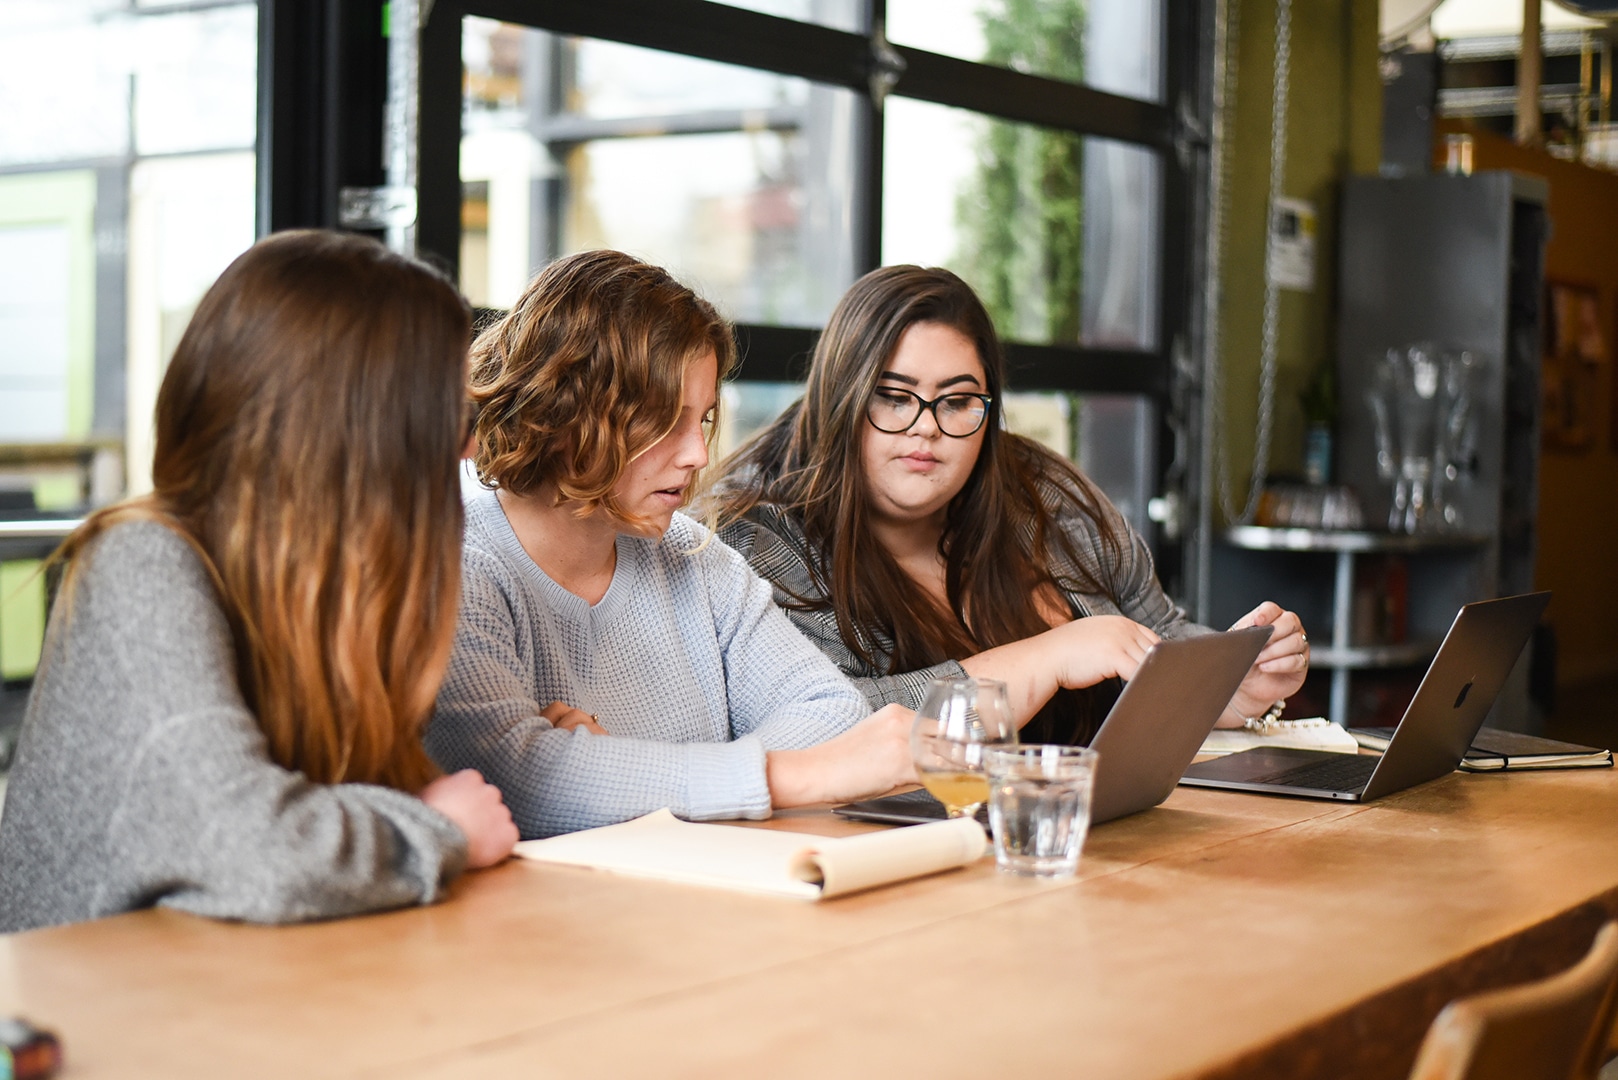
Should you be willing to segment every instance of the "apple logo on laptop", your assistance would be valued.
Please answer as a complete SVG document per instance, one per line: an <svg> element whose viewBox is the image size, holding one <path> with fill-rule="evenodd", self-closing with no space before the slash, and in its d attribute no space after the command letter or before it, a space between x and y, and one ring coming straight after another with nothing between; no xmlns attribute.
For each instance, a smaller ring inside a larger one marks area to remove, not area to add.
<svg viewBox="0 0 1618 1080"><path fill-rule="evenodd" d="M1468 695L1475 679L1469 680L1461 689L1456 699L1452 708L1457 709L1461 707Z"/></svg>

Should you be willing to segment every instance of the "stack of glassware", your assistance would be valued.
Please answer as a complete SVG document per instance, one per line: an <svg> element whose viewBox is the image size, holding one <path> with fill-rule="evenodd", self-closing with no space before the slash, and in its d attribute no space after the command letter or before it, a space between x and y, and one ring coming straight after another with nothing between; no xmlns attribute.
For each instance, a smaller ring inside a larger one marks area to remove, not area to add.
<svg viewBox="0 0 1618 1080"><path fill-rule="evenodd" d="M1427 341L1389 349L1379 360L1367 401L1373 415L1379 477L1393 486L1388 522L1389 532L1410 534L1463 530L1461 507L1448 496L1474 458L1475 426L1472 418L1478 366L1473 354L1464 350L1442 349Z"/></svg>

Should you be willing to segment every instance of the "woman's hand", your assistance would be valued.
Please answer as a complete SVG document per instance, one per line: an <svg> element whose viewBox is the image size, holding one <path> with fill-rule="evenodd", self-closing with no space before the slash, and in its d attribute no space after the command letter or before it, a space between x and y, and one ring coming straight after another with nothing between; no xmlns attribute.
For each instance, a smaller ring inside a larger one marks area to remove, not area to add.
<svg viewBox="0 0 1618 1080"><path fill-rule="evenodd" d="M1085 617L1064 623L1031 638L991 649L961 662L969 676L1004 680L1019 725L1028 722L1060 688L1083 688L1113 677L1131 679L1150 649L1160 638L1153 630L1121 615Z"/></svg>
<svg viewBox="0 0 1618 1080"><path fill-rule="evenodd" d="M554 728L561 730L573 730L581 728L595 734L604 735L608 734L593 714L589 714L560 701L554 701L540 712L540 716L550 722Z"/></svg>
<svg viewBox="0 0 1618 1080"><path fill-rule="evenodd" d="M766 770L773 806L778 809L824 802L843 802L886 792L896 787L917 782L908 739L915 713L899 705L891 703L831 740L806 749L768 752Z"/></svg>
<svg viewBox="0 0 1618 1080"><path fill-rule="evenodd" d="M1218 726L1240 726L1243 718L1261 715L1276 701L1289 697L1302 686L1309 667L1309 644L1299 616L1270 601L1266 601L1232 625L1231 630L1254 626L1272 626L1272 636L1246 676L1220 721Z"/></svg>
<svg viewBox="0 0 1618 1080"><path fill-rule="evenodd" d="M479 771L468 769L432 781L418 794L422 801L451 820L466 836L468 847L468 869L477 869L494 865L506 858L519 838L519 833L498 789L485 782Z"/></svg>
<svg viewBox="0 0 1618 1080"><path fill-rule="evenodd" d="M1029 640L1042 650L1058 684L1063 688L1072 689L1090 686L1109 678L1117 677L1127 681L1132 678L1149 651L1161 639L1154 631L1121 615L1085 617L1060 625Z"/></svg>

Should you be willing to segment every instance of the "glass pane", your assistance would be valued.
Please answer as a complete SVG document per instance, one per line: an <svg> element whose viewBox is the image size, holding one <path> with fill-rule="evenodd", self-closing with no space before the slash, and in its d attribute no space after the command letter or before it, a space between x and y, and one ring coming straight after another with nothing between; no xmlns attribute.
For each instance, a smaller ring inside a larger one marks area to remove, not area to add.
<svg viewBox="0 0 1618 1080"><path fill-rule="evenodd" d="M229 263L253 243L255 226L255 158L251 151L212 155L185 155L140 161L130 177L128 262L130 315L127 332L127 435L130 489L136 492L149 489L153 413L161 377L202 295Z"/></svg>
<svg viewBox="0 0 1618 1080"><path fill-rule="evenodd" d="M1156 409L1152 401L1144 396L1121 394L1072 395L1072 406L1075 418L1075 442L1073 458L1084 473L1101 488L1142 536L1152 537L1152 525L1148 517L1148 501L1155 495L1157 470Z"/></svg>
<svg viewBox="0 0 1618 1080"><path fill-rule="evenodd" d="M625 250L667 267L738 321L811 326L820 324L854 276L851 217L853 127L859 99L851 92L742 68L592 40L569 39L526 28L469 18L466 23L466 130L461 152L463 191L461 285L475 304L509 307L537 267L567 252L603 247Z"/></svg>
<svg viewBox="0 0 1618 1080"><path fill-rule="evenodd" d="M135 71L134 124L136 153L145 155L229 148L253 148L256 135L257 5L245 4L231 7L141 17L132 21L131 47Z"/></svg>
<svg viewBox="0 0 1618 1080"><path fill-rule="evenodd" d="M1158 345L1160 258L1160 163L1156 153L1135 145L1098 138L1086 138L1084 152L1082 314L1081 343L1090 347L1155 349Z"/></svg>
<svg viewBox="0 0 1618 1080"><path fill-rule="evenodd" d="M811 22L850 32L863 32L860 15L865 0L727 0L725 5L803 21Z"/></svg>
<svg viewBox="0 0 1618 1080"><path fill-rule="evenodd" d="M1161 100L1162 0L888 0L886 30L889 41L934 52L1065 81L1083 83L1114 93L1151 100Z"/></svg>
<svg viewBox="0 0 1618 1080"><path fill-rule="evenodd" d="M129 78L132 60L126 47L127 23L110 13L123 5L120 0L7 0L0 4L0 102L6 103L0 119L0 166L107 157L123 153L128 147Z"/></svg>
<svg viewBox="0 0 1618 1080"><path fill-rule="evenodd" d="M482 113L506 113L505 123L518 123L532 113L541 121L548 117L639 118L676 116L713 110L766 109L776 106L804 104L808 83L755 70L615 42L569 37L471 16L464 21L463 59L466 75L466 105L474 124Z"/></svg>
<svg viewBox="0 0 1618 1080"><path fill-rule="evenodd" d="M1148 536L1147 502L1155 491L1154 409L1149 399L1137 395L1007 391L1002 400L1006 429L1034 440L1072 460L1109 497L1137 530Z"/></svg>
<svg viewBox="0 0 1618 1080"><path fill-rule="evenodd" d="M0 0L0 162L0 241L12 279L2 292L25 308L0 300L0 441L75 444L41 465L39 479L17 472L0 479L0 490L28 493L40 508L89 499L98 503L149 487L153 400L170 354L199 297L223 267L254 240L258 6L250 2L198 4L134 3L124 0ZM92 466L79 446L95 447Z"/></svg>
<svg viewBox="0 0 1618 1080"><path fill-rule="evenodd" d="M805 384L798 382L733 382L722 385L721 421L713 461L717 463L766 426L803 395Z"/></svg>
<svg viewBox="0 0 1618 1080"><path fill-rule="evenodd" d="M72 350L74 233L70 219L36 222L0 223L0 442L64 442L70 434L69 406ZM0 180L0 194L13 195L12 187Z"/></svg>
<svg viewBox="0 0 1618 1080"><path fill-rule="evenodd" d="M886 103L882 261L948 266L976 287L1005 338L1037 343L1097 345L1150 349L1156 346L1158 162L1152 152L1131 146L896 97Z"/></svg>

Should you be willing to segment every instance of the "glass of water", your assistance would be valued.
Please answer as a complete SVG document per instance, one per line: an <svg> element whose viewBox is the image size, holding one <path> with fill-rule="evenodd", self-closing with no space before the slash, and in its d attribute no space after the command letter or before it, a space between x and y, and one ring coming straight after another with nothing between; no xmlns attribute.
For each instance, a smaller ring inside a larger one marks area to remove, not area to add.
<svg viewBox="0 0 1618 1080"><path fill-rule="evenodd" d="M1091 797L1098 754L1093 749L1056 745L1027 745L1010 747L985 747L984 760L989 782L989 808L996 860L1001 871L1037 877L1066 877L1074 874L1089 824Z"/></svg>

